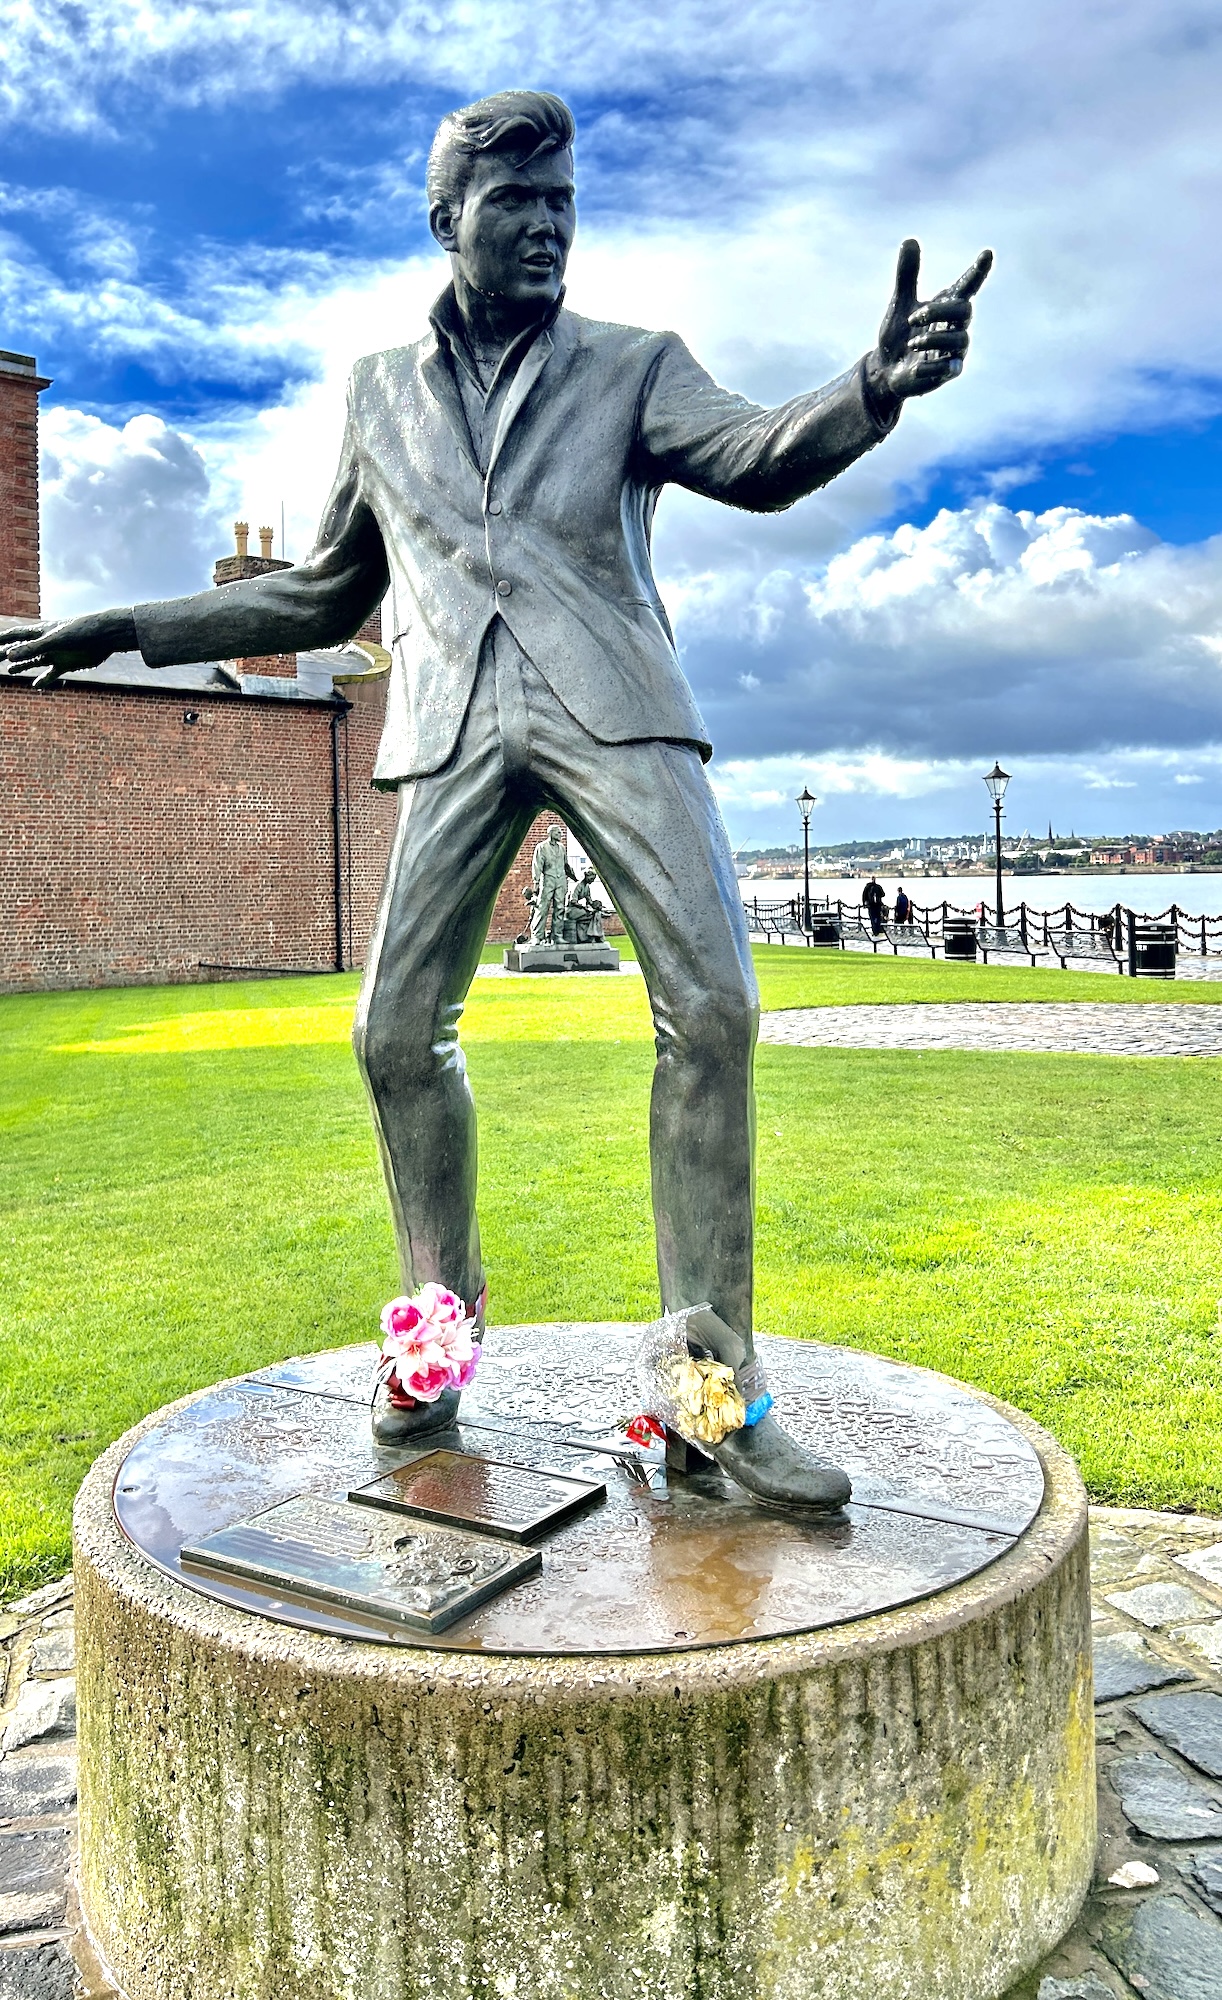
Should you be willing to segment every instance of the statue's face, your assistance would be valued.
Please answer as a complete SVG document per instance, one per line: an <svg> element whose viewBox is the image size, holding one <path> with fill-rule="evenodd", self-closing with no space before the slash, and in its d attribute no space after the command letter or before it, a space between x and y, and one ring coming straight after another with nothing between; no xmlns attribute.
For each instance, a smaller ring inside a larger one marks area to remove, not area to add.
<svg viewBox="0 0 1222 2000"><path fill-rule="evenodd" d="M561 288L576 224L572 153L567 149L543 154L522 167L501 155L485 154L477 157L460 209L436 208L431 219L434 235L453 258L457 270L475 291L521 304L554 302Z"/></svg>

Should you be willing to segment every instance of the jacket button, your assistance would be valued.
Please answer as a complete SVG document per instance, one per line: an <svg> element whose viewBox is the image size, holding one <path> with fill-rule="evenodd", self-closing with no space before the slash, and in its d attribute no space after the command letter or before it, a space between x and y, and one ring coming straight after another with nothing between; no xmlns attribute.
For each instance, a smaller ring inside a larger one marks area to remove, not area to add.
<svg viewBox="0 0 1222 2000"><path fill-rule="evenodd" d="M496 591L499 596L506 597L510 595L512 590L512 585L510 581L506 579L500 579L496 585Z"/></svg>
<svg viewBox="0 0 1222 2000"><path fill-rule="evenodd" d="M487 511L492 516L499 516L502 511L502 502L498 499L493 499L489 501Z"/></svg>

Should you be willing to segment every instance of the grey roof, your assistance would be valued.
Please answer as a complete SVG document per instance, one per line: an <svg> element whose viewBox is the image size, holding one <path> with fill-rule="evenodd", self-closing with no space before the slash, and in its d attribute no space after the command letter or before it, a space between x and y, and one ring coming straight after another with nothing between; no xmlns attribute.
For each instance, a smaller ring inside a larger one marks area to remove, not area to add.
<svg viewBox="0 0 1222 2000"><path fill-rule="evenodd" d="M343 683L380 678L389 668L389 654L364 642L298 656L297 677L240 673L232 663L190 663L167 668L151 669L137 652L116 653L94 670L65 676L63 685L139 689L178 695L188 694L240 699L244 697L296 703L343 701ZM24 677L13 677L20 686Z"/></svg>

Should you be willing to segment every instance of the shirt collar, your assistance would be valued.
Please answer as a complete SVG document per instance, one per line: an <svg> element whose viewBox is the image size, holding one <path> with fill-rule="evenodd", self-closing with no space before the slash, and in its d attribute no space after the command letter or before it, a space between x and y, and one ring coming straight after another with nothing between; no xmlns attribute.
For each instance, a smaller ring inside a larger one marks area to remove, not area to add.
<svg viewBox="0 0 1222 2000"><path fill-rule="evenodd" d="M431 324L440 346L444 348L454 363L462 366L484 393L478 373L467 345L462 317L457 305L454 287L451 281L436 301L429 315ZM497 368L496 378L502 377L510 358L520 359L539 334L550 329L561 310L565 295L563 286L556 299L548 304L537 319L524 328L508 345Z"/></svg>

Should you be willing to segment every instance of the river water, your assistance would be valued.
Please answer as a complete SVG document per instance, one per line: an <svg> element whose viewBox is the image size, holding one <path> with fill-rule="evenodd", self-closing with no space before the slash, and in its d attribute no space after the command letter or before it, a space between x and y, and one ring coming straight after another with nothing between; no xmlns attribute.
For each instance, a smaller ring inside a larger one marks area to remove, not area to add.
<svg viewBox="0 0 1222 2000"><path fill-rule="evenodd" d="M1222 872L1176 875L1096 874L1075 870L1031 876L1003 876L1003 896L1007 911L1025 900L1030 910L1062 910L1068 899L1078 911L1103 911L1119 904L1140 914L1160 915L1174 902L1182 913L1222 916ZM971 912L983 900L992 912L996 878L991 874L927 877L908 877L891 869L877 873L890 912L900 883L919 907L940 907L944 900L953 907ZM739 881L744 902L750 907L753 897L763 904L787 901L804 893L801 878ZM828 900L859 907L865 879L811 878L812 906Z"/></svg>

